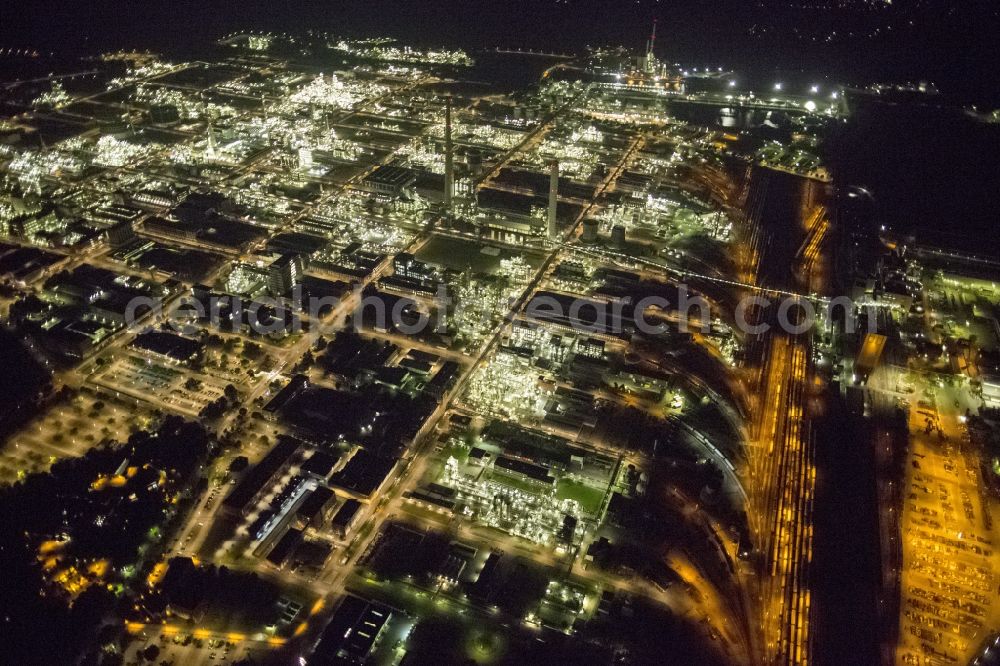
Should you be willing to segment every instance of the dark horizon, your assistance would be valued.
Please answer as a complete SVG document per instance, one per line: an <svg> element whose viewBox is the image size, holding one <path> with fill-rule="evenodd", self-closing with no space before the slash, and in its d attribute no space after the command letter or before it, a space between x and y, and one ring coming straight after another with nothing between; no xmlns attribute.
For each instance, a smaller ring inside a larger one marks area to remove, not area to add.
<svg viewBox="0 0 1000 666"><path fill-rule="evenodd" d="M941 2L898 2L876 12L852 7L815 13L796 0L760 0L754 4L724 0L708 3L683 0L669 3L641 0L628 5L582 0L517 0L510 2L431 0L416 5L400 0L331 3L312 0L280 6L259 0L232 2L119 3L108 0L89 2L43 2L6 11L0 31L0 50L26 48L63 56L135 48L171 53L202 45L233 31L268 31L298 33L314 30L344 37L390 36L412 44L471 49L501 47L554 49L579 52L588 45L619 45L642 49L655 18L658 22L657 54L689 66L728 67L755 78L799 73L850 85L886 82L930 81L962 102L992 107L1000 106L1000 77L993 65L993 40L1000 22L997 9L984 2L966 3L960 10Z"/></svg>

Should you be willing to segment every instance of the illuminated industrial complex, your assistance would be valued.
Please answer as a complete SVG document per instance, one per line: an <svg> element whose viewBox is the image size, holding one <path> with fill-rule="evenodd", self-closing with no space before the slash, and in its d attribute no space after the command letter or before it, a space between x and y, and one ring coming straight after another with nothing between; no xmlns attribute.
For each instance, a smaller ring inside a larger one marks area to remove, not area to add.
<svg viewBox="0 0 1000 666"><path fill-rule="evenodd" d="M1000 262L976 254L945 249L858 222L873 194L836 183L822 143L879 91L785 83L755 92L724 68L689 67L659 59L655 23L643 50L592 48L580 54L418 48L390 39L250 32L227 34L195 61L131 52L94 57L88 70L21 80L0 92L0 307L5 363L17 380L5 391L0 471L0 561L22 581L0 619L5 643L19 636L12 663L165 664L654 663L701 664L987 664L1000 629L997 539L992 517L1000 495ZM490 85L486 72L506 59L539 62L537 77L516 92ZM856 519L850 556L833 556L843 520ZM32 626L43 614L61 638L49 643ZM855 645L843 644L854 620L864 625Z"/></svg>

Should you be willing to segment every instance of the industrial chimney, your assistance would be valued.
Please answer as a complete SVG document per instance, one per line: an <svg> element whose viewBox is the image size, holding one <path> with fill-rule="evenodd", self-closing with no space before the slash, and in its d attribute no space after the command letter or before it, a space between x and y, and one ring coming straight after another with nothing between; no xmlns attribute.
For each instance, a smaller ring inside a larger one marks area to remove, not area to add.
<svg viewBox="0 0 1000 666"><path fill-rule="evenodd" d="M553 160L550 164L550 183L547 228L548 239L552 241L557 240L558 233L557 224L557 214L559 183L559 172L560 168L558 160Z"/></svg>
<svg viewBox="0 0 1000 666"><path fill-rule="evenodd" d="M452 98L449 94L446 98L445 156L445 208L451 210L454 194L454 161L452 131Z"/></svg>

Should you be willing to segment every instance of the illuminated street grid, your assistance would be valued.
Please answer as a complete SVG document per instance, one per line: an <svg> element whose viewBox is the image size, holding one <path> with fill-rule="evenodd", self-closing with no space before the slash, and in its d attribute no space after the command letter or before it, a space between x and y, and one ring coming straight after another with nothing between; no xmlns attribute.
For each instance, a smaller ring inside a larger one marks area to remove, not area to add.
<svg viewBox="0 0 1000 666"><path fill-rule="evenodd" d="M6 171L12 192L2 210L8 238L48 248L75 265L84 257L92 266L133 272L161 284L172 278L252 300L270 292L269 266L283 249L308 243L308 276L335 285L367 285L437 316L442 312L433 298L439 286L454 299L454 315L442 336L409 335L365 323L364 341L396 349L384 367L441 368L432 359L456 359L460 372L428 423L444 414L451 394L475 420L477 414L526 426L552 452L509 449L481 431L472 444L466 435L420 431L448 443L436 453L418 444L373 496L333 484L338 495L361 497L365 526L358 535L337 536L315 526L305 528L306 539L335 553L317 568L275 571L262 560L287 530L303 499L322 484L301 471L313 445L271 479L232 533L222 527L223 489L213 489L197 508L174 552L259 571L331 599L347 584L351 565L390 518L442 530L447 519L496 529L515 541L499 541L540 562L583 562L585 552L604 533L603 518L614 493L640 497L648 452L624 453L595 419L598 403L613 422L615 410L637 410L653 420L685 419L687 406L711 399L686 379L682 370L653 369L652 355L640 367L613 370L633 354L627 338L573 332L554 322L533 321L519 310L540 289L610 302L622 270L666 286L665 275L696 271L727 275L720 260L732 240L733 220L720 205L732 192L711 136L664 116L654 136L646 128L608 117L615 94L568 81L551 81L537 93L539 105L559 112L539 113L527 105L455 96L452 136L461 164L451 216L441 219L445 98L436 90L435 55L399 65L401 53L372 46L363 57L393 64L371 66L370 74L308 73L278 59L252 67L247 60L171 65L144 57L127 63L127 73L86 104L109 115L130 115L131 132L81 135L13 154ZM305 370L316 387L358 386L359 377L340 369L333 381L310 337L246 337L190 318L182 334L200 334L193 360L126 348L134 334L117 334L84 353L86 362L66 372L67 381L80 381L162 412L196 418L224 398L231 383L250 418L265 418L259 413L296 372ZM86 244L56 215L34 219L36 197L55 197L73 206L104 242ZM738 350L738 339L720 319L692 344L702 345L723 377ZM651 595L681 613L706 603L712 587L688 564L679 579L703 591L697 598L667 584ZM713 605L697 615L712 635L723 634L723 651L735 658L746 649L745 636ZM604 586L640 589L612 573L575 568L578 613L594 606L583 598ZM281 648L285 639L251 636L243 629L200 628L192 635L210 648L255 642ZM556 238L545 238L549 161L556 159L561 176ZM691 430L694 458L722 467L730 465L710 439ZM226 438L247 439L246 423L232 411L214 426ZM175 626L163 626L164 645L178 658L189 641ZM371 190L386 168L403 168L408 177L390 190ZM335 480L357 449L342 440L335 451ZM52 92L38 107L61 107L83 101ZM385 257L414 251L417 263L405 270ZM267 450L254 442L243 445L253 467ZM463 529L463 539L496 547L483 533ZM524 620L532 624L553 603L547 597ZM130 632L156 637L141 617ZM727 501L739 502L733 479L724 483ZM197 218L209 207L216 220L209 228ZM416 397L427 379L404 383ZM255 37L244 46L266 51L267 42ZM302 362L305 351L320 359L314 367ZM226 479L220 458L212 477ZM301 434L277 423L273 432ZM733 535L720 535L734 555ZM175 294L166 309L170 313L181 300ZM462 67L463 57L441 56ZM357 56L348 44L333 48ZM335 313L346 315L352 298Z"/></svg>
<svg viewBox="0 0 1000 666"><path fill-rule="evenodd" d="M150 644L183 663L206 663L277 650L323 650L325 626L345 593L365 598L371 618L395 607L385 633L397 638L367 647L388 661L400 658L423 618L444 615L466 622L572 632L636 597L679 616L726 664L810 662L810 568L815 475L810 424L816 358L831 365L809 336L747 339L717 306L705 325L668 306L648 313L662 330L635 336L635 312L603 320L539 313L542 298L610 309L646 296L674 297L681 281L717 305L754 288L765 242L731 163L735 136L680 121L669 114L663 100L788 111L804 138L794 145L768 144L752 158L759 164L819 185L829 180L815 153L814 122L840 113L837 101L685 92L681 74L604 50L558 63L523 97L470 93L464 83L475 61L463 51L421 51L385 40L327 41L320 51L340 64L323 68L288 56L293 37L233 34L221 41L219 62L170 63L140 53L105 56L122 70L99 90L73 95L55 81L5 131L68 116L73 129L35 143L1 143L0 233L10 248L42 248L6 279L16 294L3 303L74 395L16 434L3 453L4 482L170 414L202 420L223 445L203 473L210 480L148 574L151 599L161 594L171 566L202 576L217 564L254 573L282 594L263 619L212 608L203 620L185 620L137 603L127 623L131 657ZM966 433L965 407L992 400L968 349L998 350L981 310L999 300L994 286L915 268L909 277L926 281L920 299L890 303L915 354L906 372L879 366L870 386L910 404L911 447L904 496L900 661L969 659L996 615L996 563L981 461ZM184 299L223 294L250 304L291 297L293 287L334 300L324 312L295 312L304 331L260 334L243 321L212 322L190 315ZM825 277L821 251L830 229L824 206L809 204L800 212L805 238L796 260L794 291L822 292ZM371 300L437 324L417 333L359 308ZM498 598L489 579L521 571L528 592L522 605ZM124 300L150 294L164 305L127 331ZM640 564L615 559L618 551L640 552ZM130 477L119 473L99 485L126 486ZM844 382L859 371L848 359ZM744 358L763 349L759 366Z"/></svg>

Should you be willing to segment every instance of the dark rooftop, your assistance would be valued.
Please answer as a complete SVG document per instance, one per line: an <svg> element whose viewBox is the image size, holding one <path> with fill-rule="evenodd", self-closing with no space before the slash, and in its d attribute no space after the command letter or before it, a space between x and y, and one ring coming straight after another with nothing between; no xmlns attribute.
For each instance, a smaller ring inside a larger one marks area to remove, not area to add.
<svg viewBox="0 0 1000 666"><path fill-rule="evenodd" d="M130 345L134 347L166 356L180 362L188 361L198 354L202 346L201 342L172 333L163 331L147 331L137 336Z"/></svg>

